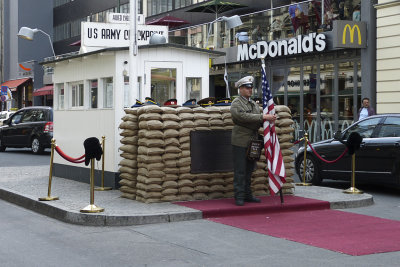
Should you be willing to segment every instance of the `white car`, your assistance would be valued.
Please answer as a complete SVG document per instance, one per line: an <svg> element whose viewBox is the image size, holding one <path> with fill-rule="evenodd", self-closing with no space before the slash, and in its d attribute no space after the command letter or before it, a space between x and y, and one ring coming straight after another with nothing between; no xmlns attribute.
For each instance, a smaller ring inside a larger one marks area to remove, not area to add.
<svg viewBox="0 0 400 267"><path fill-rule="evenodd" d="M4 111L0 112L0 126L4 125L3 124L3 121L7 119L14 113L16 112L13 111Z"/></svg>

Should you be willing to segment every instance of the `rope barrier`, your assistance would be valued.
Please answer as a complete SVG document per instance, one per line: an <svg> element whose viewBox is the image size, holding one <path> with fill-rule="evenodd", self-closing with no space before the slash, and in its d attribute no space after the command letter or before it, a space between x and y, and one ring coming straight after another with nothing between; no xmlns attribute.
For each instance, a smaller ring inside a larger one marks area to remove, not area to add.
<svg viewBox="0 0 400 267"><path fill-rule="evenodd" d="M334 163L341 159L346 154L348 150L347 146L346 149L344 151L337 159L330 161L323 159L314 149L310 143L308 143L308 144L313 152L318 158L326 163Z"/></svg>
<svg viewBox="0 0 400 267"><path fill-rule="evenodd" d="M85 154L77 158L73 158L66 155L56 144L55 149L61 157L65 158L64 159L73 163L81 163L85 162Z"/></svg>

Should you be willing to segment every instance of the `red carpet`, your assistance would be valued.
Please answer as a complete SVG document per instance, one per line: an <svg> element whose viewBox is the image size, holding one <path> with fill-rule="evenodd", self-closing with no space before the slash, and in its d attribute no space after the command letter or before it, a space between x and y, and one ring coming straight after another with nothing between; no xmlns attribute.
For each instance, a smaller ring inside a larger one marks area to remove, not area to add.
<svg viewBox="0 0 400 267"><path fill-rule="evenodd" d="M279 197L264 197L261 204L246 203L243 207L234 206L234 201L231 199L185 202L174 203L203 211L203 216L211 221L267 235L285 239L309 245L355 256L386 252L400 251L400 221L395 221L329 209L329 203L320 201L291 196L285 196L285 204L281 206Z"/></svg>
<svg viewBox="0 0 400 267"><path fill-rule="evenodd" d="M245 205L241 207L235 205L233 199L219 199L200 201L177 202L173 203L180 205L203 211L203 218L219 217L226 216L233 216L258 213L263 212L269 213L272 212L293 211L308 210L329 209L330 206L329 202L293 196L284 196L284 205L281 205L279 196L270 197L270 196L259 197L263 201L260 203L245 203Z"/></svg>

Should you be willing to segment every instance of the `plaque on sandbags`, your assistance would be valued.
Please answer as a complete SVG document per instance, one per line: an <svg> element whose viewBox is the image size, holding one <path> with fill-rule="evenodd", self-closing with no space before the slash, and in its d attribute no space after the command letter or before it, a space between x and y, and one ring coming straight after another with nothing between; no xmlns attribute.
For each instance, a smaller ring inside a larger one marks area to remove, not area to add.
<svg viewBox="0 0 400 267"><path fill-rule="evenodd" d="M228 172L233 171L232 144L231 146L231 130L215 130L213 131L191 131L190 136L191 173L201 173L224 172Z"/></svg>

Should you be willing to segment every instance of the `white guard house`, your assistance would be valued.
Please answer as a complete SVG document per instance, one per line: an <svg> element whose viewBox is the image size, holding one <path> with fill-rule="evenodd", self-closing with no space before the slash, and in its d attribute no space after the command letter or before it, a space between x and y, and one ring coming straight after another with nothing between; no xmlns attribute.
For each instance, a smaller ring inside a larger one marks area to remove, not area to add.
<svg viewBox="0 0 400 267"><path fill-rule="evenodd" d="M106 136L105 149L105 186L117 187L118 181L118 164L121 160L118 149L120 145L120 131L118 127L121 122L121 118L125 115L124 108L134 106L136 92L130 92L129 81L129 51L127 46L126 47L108 48L45 62L41 64L54 68L54 137L59 148L70 157L77 158L85 153L83 144L84 140L90 137L97 137L101 142L102 136ZM224 55L224 53L168 43L161 44L139 46L137 58L137 89L140 100L144 101L145 97L151 97L162 105L167 99L177 99L179 105L192 98L199 100L209 96L209 62L210 58ZM55 152L53 171L55 176L89 183L89 167L82 163L78 164L69 162L61 157ZM100 183L101 160L96 165L96 184Z"/></svg>

